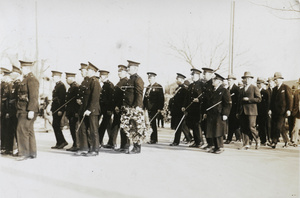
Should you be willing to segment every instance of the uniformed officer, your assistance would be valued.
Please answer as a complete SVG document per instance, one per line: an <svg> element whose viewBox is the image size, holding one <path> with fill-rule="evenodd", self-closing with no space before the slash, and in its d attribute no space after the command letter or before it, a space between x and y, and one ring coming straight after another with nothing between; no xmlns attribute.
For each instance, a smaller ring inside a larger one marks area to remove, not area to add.
<svg viewBox="0 0 300 198"><path fill-rule="evenodd" d="M189 85L188 90L185 101L185 108L182 110L187 112L186 122L188 127L193 130L194 143L189 147L195 147L199 148L200 147L204 144L203 141L202 131L200 126L201 112L201 105L204 86L204 85L202 81L200 81L200 77L201 71L197 69L193 68L192 70L191 68L191 74L193 82Z"/></svg>
<svg viewBox="0 0 300 198"><path fill-rule="evenodd" d="M190 142L192 139L190 132L188 127L183 128L186 124L184 119L181 124L180 122L182 118L183 119L184 114L182 110L187 93L187 88L184 84L185 78L187 77L182 74L178 73L177 72L176 82L178 86L175 90L174 96L170 99L169 103L169 107L171 114L171 125L173 125L174 129L179 128L175 132L175 136L173 141L174 142L169 145L171 146L175 146L179 145L181 137L181 132L184 132L187 141Z"/></svg>
<svg viewBox="0 0 300 198"><path fill-rule="evenodd" d="M111 134L109 138L108 145L113 145L111 146L116 147L116 141L118 132L120 128L121 111L121 107L123 102L124 94L124 90L126 90L121 87L126 86L128 79L127 66L123 65L118 65L118 75L120 79L118 83L115 85L114 90L113 98L114 110L114 114ZM129 145L129 141L127 136L123 129L121 129L120 132L120 137L121 141L119 149L115 149L115 151L124 152L128 151Z"/></svg>
<svg viewBox="0 0 300 198"><path fill-rule="evenodd" d="M137 74L140 63L128 60L128 72L130 76L129 80L127 82L126 86L130 88L125 89L123 101L123 106L131 108L137 108L142 109L143 107L143 95L144 83L141 77ZM133 149L130 151L125 152L128 154L134 153L133 154L142 152L141 151L141 145L138 143L133 143ZM137 133L137 129L132 128L132 132Z"/></svg>
<svg viewBox="0 0 300 198"><path fill-rule="evenodd" d="M18 154L17 153L17 150L16 133L18 121L17 116L17 110L16 105L18 97L18 91L21 81L20 82L20 77L22 73L21 69L13 65L12 68L12 72L10 75L10 76L12 80L10 92L8 108L9 108L9 127L8 146L8 150L9 150L8 154L12 154L14 150L14 155Z"/></svg>
<svg viewBox="0 0 300 198"><path fill-rule="evenodd" d="M10 122L9 116L10 118L9 111L9 105L11 88L12 86L10 76L11 71L5 68L1 68L2 73L3 71L3 76L1 79L1 154L10 154L12 147L11 149L9 143L10 129L10 125L9 120Z"/></svg>
<svg viewBox="0 0 300 198"><path fill-rule="evenodd" d="M219 154L223 152L224 151L223 146L223 136L225 135L228 126L226 120L227 120L230 113L231 105L231 99L229 90L225 88L222 84L223 79L225 78L215 72L215 76L213 79L213 83L214 89L209 99L206 104L210 107L206 109L207 117L207 133L206 131L207 138L212 138L214 144L214 148L210 148L209 152Z"/></svg>
<svg viewBox="0 0 300 198"><path fill-rule="evenodd" d="M60 149L64 148L68 144L66 141L62 132L61 126L61 122L63 115L65 111L65 104L64 106L66 94L66 88L64 84L61 80L61 78L62 72L56 71L52 71L52 74L53 80L56 84L52 93L52 104L51 109L53 118L53 122L52 125L54 130L56 141L56 145L51 147L53 149Z"/></svg>
<svg viewBox="0 0 300 198"><path fill-rule="evenodd" d="M66 81L70 86L66 94L66 98L65 100L66 106L65 111L66 109L66 115L69 121L69 125L72 138L73 142L73 144L71 148L67 149L67 151L77 151L78 149L76 133L76 124L78 120L78 111L79 105L76 101L76 98L78 93L79 85L76 83L75 78L76 74L74 73L72 73L66 72Z"/></svg>
<svg viewBox="0 0 300 198"><path fill-rule="evenodd" d="M39 108L38 100L39 94L39 83L38 81L31 71L31 67L33 66L33 62L20 61L22 71L23 75L23 79L21 83L18 91L17 112L18 123L17 130L18 154L17 160L21 161L30 158L32 159L37 157L36 143L34 131L34 122L36 119Z"/></svg>
<svg viewBox="0 0 300 198"><path fill-rule="evenodd" d="M147 74L148 76L149 84L146 89L143 102L144 106L145 109L148 110L149 118L151 121L152 134L151 134L149 142L146 143L150 144L156 144L158 140L157 129L157 117L158 113L162 111L164 106L164 98L163 87L159 84L156 82L156 78L157 74L153 72L148 72Z"/></svg>
<svg viewBox="0 0 300 198"><path fill-rule="evenodd" d="M109 137L111 133L112 118L111 120L113 109L113 97L114 87L113 83L109 81L108 77L109 73L109 71L101 70L99 71L100 75L100 81L102 85L102 87L100 95L100 101L101 115L103 115L102 121L99 128L99 141L101 145L103 145L103 138L105 134L106 129ZM108 144L103 146L105 148L113 148L114 150L114 145L110 145Z"/></svg>
<svg viewBox="0 0 300 198"><path fill-rule="evenodd" d="M90 87L91 79L88 75L87 71L88 65L84 63L80 63L81 67L80 69L82 77L84 78L79 87L78 91L79 93L77 94L76 101L79 106L78 113L80 122L77 131L77 143L79 146L79 150L74 154L77 156L84 156L88 153L89 149L90 144L91 145L90 135L89 118L86 116L84 116L84 113L87 108L88 103L90 95Z"/></svg>
<svg viewBox="0 0 300 198"><path fill-rule="evenodd" d="M90 82L89 86L86 91L88 95L88 99L86 109L84 112L83 116L87 116L89 120L90 133L90 147L89 151L85 156L89 157L90 156L97 156L99 152L99 139L98 134L99 122L98 118L101 112L100 111L100 107L99 100L101 89L99 81L96 77L99 70L96 66L89 62L87 70L87 74L90 78Z"/></svg>
<svg viewBox="0 0 300 198"><path fill-rule="evenodd" d="M214 70L211 68L202 67L203 73L204 80L203 78L204 86L204 92L202 96L202 101L203 99L202 106L202 114L205 114L206 112L205 110L209 107L207 103L208 103L208 101L211 96L214 89L212 78L214 73ZM202 122L201 120L201 127L204 132L206 139L207 144L203 149L207 150L207 151L211 149L213 145L213 142L211 138L207 137L206 133L207 127L207 120L204 115Z"/></svg>

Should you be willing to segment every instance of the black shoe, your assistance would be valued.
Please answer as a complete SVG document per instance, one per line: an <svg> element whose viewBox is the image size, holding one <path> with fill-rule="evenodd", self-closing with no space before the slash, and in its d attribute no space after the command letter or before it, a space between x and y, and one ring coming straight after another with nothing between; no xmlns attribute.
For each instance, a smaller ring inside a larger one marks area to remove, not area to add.
<svg viewBox="0 0 300 198"><path fill-rule="evenodd" d="M29 159L34 159L38 156L34 155L31 155L30 154Z"/></svg>
<svg viewBox="0 0 300 198"><path fill-rule="evenodd" d="M188 146L191 147L196 148L200 148L200 145L199 144L195 144L195 143L191 145Z"/></svg>
<svg viewBox="0 0 300 198"><path fill-rule="evenodd" d="M176 143L172 143L168 146L178 146L180 144Z"/></svg>
<svg viewBox="0 0 300 198"><path fill-rule="evenodd" d="M58 145L59 146L57 143L56 145L51 147L51 149L58 149Z"/></svg>
<svg viewBox="0 0 300 198"><path fill-rule="evenodd" d="M62 149L69 144L66 142L65 142L63 143L56 148L58 149Z"/></svg>
<svg viewBox="0 0 300 198"><path fill-rule="evenodd" d="M223 143L226 144L230 144L231 141L227 140Z"/></svg>
<svg viewBox="0 0 300 198"><path fill-rule="evenodd" d="M4 155L12 155L13 153L13 151L10 151L6 150L6 151L1 154Z"/></svg>
<svg viewBox="0 0 300 198"><path fill-rule="evenodd" d="M65 150L67 151L74 152L78 151L78 148L76 147L72 147L68 149Z"/></svg>
<svg viewBox="0 0 300 198"><path fill-rule="evenodd" d="M107 145L103 145L103 148L111 149L115 149L115 146L114 145L106 144Z"/></svg>
<svg viewBox="0 0 300 198"><path fill-rule="evenodd" d="M212 152L216 154L220 154L225 151L224 150L223 148L219 148L213 151L215 152Z"/></svg>
<svg viewBox="0 0 300 198"><path fill-rule="evenodd" d="M148 144L156 144L157 142L153 140L152 140L148 142L146 143Z"/></svg>
<svg viewBox="0 0 300 198"><path fill-rule="evenodd" d="M98 152L94 151L90 152L89 152L85 155L86 157L97 156L98 154Z"/></svg>

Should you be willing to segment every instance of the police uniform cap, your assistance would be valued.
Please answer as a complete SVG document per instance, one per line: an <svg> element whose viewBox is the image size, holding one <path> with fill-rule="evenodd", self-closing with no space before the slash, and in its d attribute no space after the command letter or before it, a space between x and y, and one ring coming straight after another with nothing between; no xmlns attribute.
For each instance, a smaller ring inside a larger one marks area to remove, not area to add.
<svg viewBox="0 0 300 198"><path fill-rule="evenodd" d="M56 71L52 70L51 73L52 71L52 76L60 76L61 78L62 72L58 71Z"/></svg>
<svg viewBox="0 0 300 198"><path fill-rule="evenodd" d="M33 63L35 62L31 62L19 60L21 67L32 66L33 66Z"/></svg>
<svg viewBox="0 0 300 198"><path fill-rule="evenodd" d="M191 72L192 76L195 72L197 74L203 73L201 71L195 68L192 68L191 70L192 74Z"/></svg>
<svg viewBox="0 0 300 198"><path fill-rule="evenodd" d="M274 77L268 77L267 83L268 82L275 80L272 78Z"/></svg>
<svg viewBox="0 0 300 198"><path fill-rule="evenodd" d="M107 75L111 72L105 70L99 70L100 75Z"/></svg>
<svg viewBox="0 0 300 198"><path fill-rule="evenodd" d="M222 81L225 79L224 77L217 73L215 73L215 75L214 79L218 79Z"/></svg>
<svg viewBox="0 0 300 198"><path fill-rule="evenodd" d="M79 70L86 69L87 69L88 65L85 63L80 63L81 67Z"/></svg>
<svg viewBox="0 0 300 198"><path fill-rule="evenodd" d="M22 72L20 68L13 65L12 68L12 72L16 72L17 73L22 74Z"/></svg>
<svg viewBox="0 0 300 198"><path fill-rule="evenodd" d="M66 76L66 78L71 77L75 77L76 75L76 73L73 73L65 72Z"/></svg>
<svg viewBox="0 0 300 198"><path fill-rule="evenodd" d="M284 79L281 73L279 72L275 72L274 76L274 80L279 79Z"/></svg>
<svg viewBox="0 0 300 198"><path fill-rule="evenodd" d="M12 73L12 72L8 70L4 70L6 71L3 71L4 75L8 75Z"/></svg>
<svg viewBox="0 0 300 198"><path fill-rule="evenodd" d="M94 65L90 62L88 62L88 66L87 69L90 69L95 71L96 72L100 70Z"/></svg>
<svg viewBox="0 0 300 198"><path fill-rule="evenodd" d="M156 77L158 75L156 73L152 72L147 72L148 78L152 77Z"/></svg>
<svg viewBox="0 0 300 198"><path fill-rule="evenodd" d="M127 66L123 65L118 65L118 72L123 71L127 71Z"/></svg>
<svg viewBox="0 0 300 198"><path fill-rule="evenodd" d="M6 68L2 67L0 69L1 73L4 73L6 71L10 71Z"/></svg>
<svg viewBox="0 0 300 198"><path fill-rule="evenodd" d="M236 78L233 74L229 74L227 80L230 79L236 80Z"/></svg>
<svg viewBox="0 0 300 198"><path fill-rule="evenodd" d="M254 78L254 76L252 76L251 72L247 71L245 73L244 71L244 76L241 77L242 79L247 78Z"/></svg>
<svg viewBox="0 0 300 198"><path fill-rule="evenodd" d="M127 59L128 65L127 67L134 66L138 66L141 64L139 63L134 61L128 60Z"/></svg>
<svg viewBox="0 0 300 198"><path fill-rule="evenodd" d="M185 76L184 75L180 73L175 73L177 74L177 78L180 78L185 79L187 77Z"/></svg>
<svg viewBox="0 0 300 198"><path fill-rule="evenodd" d="M213 73L215 71L211 68L203 67L202 70L206 72Z"/></svg>

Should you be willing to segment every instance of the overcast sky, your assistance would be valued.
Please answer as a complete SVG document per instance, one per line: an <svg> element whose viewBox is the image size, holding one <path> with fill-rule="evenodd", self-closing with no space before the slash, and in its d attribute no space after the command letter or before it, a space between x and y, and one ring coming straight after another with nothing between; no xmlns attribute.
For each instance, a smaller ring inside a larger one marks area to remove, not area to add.
<svg viewBox="0 0 300 198"><path fill-rule="evenodd" d="M164 85L174 80L177 71L189 76L191 66L177 56L176 52L171 50L168 43L183 49L183 41L185 41L193 52L200 46L193 60L194 65L198 68L204 67L212 51L218 44L223 43L218 51L222 54L228 54L229 44L230 12L231 1L227 0L99 0L37 0L38 39L39 59L44 59L46 65L51 67L44 73L49 76L51 70L58 70L72 72L77 72L81 62L91 62L100 68L111 71L111 78L114 83L118 82L117 71L117 64L127 64L127 59L141 62L139 73L147 83L146 72L151 71L158 73L157 81ZM284 20L278 17L292 18L296 17L300 18L300 14L276 11L255 4L269 4L274 7L283 6L285 1L250 1L242 0L236 2L235 29L235 43L234 48L235 54L242 54L234 57L234 73L240 78L244 71L250 71L256 76L268 77L273 75L275 71L281 71L287 80L300 78L300 20ZM35 0L0 0L0 59L1 66L12 67L8 57L16 64L18 59L35 59L36 48ZM228 59L220 71L226 76L228 65Z"/></svg>

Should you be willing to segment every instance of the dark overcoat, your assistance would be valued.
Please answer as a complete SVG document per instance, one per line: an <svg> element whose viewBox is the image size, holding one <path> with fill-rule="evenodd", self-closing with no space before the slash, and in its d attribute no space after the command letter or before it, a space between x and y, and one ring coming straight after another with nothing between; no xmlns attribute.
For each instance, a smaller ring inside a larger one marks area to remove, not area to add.
<svg viewBox="0 0 300 198"><path fill-rule="evenodd" d="M144 108L148 110L150 112L154 112L156 113L158 109L162 110L164 106L164 97L163 88L160 84L156 83L155 83L151 86L149 85L147 86L143 102L144 106Z"/></svg>
<svg viewBox="0 0 300 198"><path fill-rule="evenodd" d="M125 89L125 94L124 96L123 105L127 107L138 107L143 108L143 95L144 83L141 77L137 74L132 74L126 84L128 84L125 86L129 87Z"/></svg>
<svg viewBox="0 0 300 198"><path fill-rule="evenodd" d="M291 112L293 103L292 95L292 91L290 87L284 84L282 84L278 90L278 86L276 86L273 90L271 100L271 107L272 115L284 115L289 109Z"/></svg>
<svg viewBox="0 0 300 198"><path fill-rule="evenodd" d="M66 88L63 82L59 81L60 82L57 82L52 93L52 102L51 111L53 112L60 108L59 112L60 111L63 112L65 111L65 107L59 108L62 106L65 102L66 92Z"/></svg>
<svg viewBox="0 0 300 198"><path fill-rule="evenodd" d="M67 93L66 92L66 97L65 102L69 102L66 105L66 116L75 116L76 113L78 113L79 105L76 101L76 98L78 94L79 90L79 85L74 81L70 86Z"/></svg>

